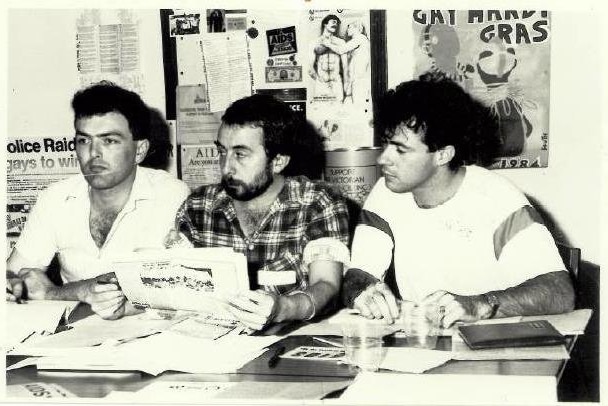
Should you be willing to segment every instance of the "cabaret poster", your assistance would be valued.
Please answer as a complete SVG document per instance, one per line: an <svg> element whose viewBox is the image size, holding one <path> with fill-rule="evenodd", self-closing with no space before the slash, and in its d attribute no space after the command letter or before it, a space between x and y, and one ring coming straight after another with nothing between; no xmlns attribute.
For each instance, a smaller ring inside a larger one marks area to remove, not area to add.
<svg viewBox="0 0 608 406"><path fill-rule="evenodd" d="M490 108L499 121L499 134L502 140L501 157L493 167L498 168L548 167L550 74L550 15L549 11L513 10L414 10L412 18L415 39L414 44L415 76L428 71L441 72L454 80Z"/></svg>

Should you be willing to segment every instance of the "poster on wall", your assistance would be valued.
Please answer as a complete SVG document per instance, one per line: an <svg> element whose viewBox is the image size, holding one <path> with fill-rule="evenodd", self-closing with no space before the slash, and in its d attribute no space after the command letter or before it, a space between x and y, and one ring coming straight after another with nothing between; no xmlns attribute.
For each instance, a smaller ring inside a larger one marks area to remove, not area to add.
<svg viewBox="0 0 608 406"><path fill-rule="evenodd" d="M212 143L215 141L219 127L221 123L219 115L210 112L208 96L205 84L198 84L200 85L178 86L176 90L177 132L177 140L178 144L189 144Z"/></svg>
<svg viewBox="0 0 608 406"><path fill-rule="evenodd" d="M144 78L141 69L140 26L139 18L133 10L112 10L88 9L82 11L76 21L76 61L78 70L80 86L84 87L102 80L108 80L141 95L145 94Z"/></svg>
<svg viewBox="0 0 608 406"><path fill-rule="evenodd" d="M296 12L281 10L271 13L266 10L249 10L250 23L247 33L251 51L254 85L255 89L279 89L302 88L304 83L303 68L302 36L299 28L300 14Z"/></svg>
<svg viewBox="0 0 608 406"><path fill-rule="evenodd" d="M75 147L73 137L49 136L41 136L37 137L9 137L6 144L7 158L6 171L7 175L7 211L6 215L8 235L19 235L27 219L28 214L35 203L39 193L53 183L75 174L80 174L79 164L74 151Z"/></svg>
<svg viewBox="0 0 608 406"><path fill-rule="evenodd" d="M371 59L369 33L370 16L368 10L307 10L302 25L302 34L307 45L305 60L304 74L308 91L308 101L307 114L309 119L316 127L324 139L325 149L330 150L340 148L354 148L373 145L371 85Z"/></svg>
<svg viewBox="0 0 608 406"><path fill-rule="evenodd" d="M200 51L198 55L203 61L205 82L207 86L207 90L210 112L216 112L223 111L234 101L252 94L253 84L250 56L246 35L242 30L218 34L206 35L199 41Z"/></svg>
<svg viewBox="0 0 608 406"><path fill-rule="evenodd" d="M502 142L501 157L493 167L498 168L548 167L550 72L550 15L549 11L513 10L413 10L415 76L427 71L440 72L451 78L491 109L499 123L499 132Z"/></svg>
<svg viewBox="0 0 608 406"><path fill-rule="evenodd" d="M181 179L193 190L203 185L214 184L219 183L221 179L221 175L219 157L219 153L215 144L209 143L210 144L192 145L183 145L180 147L181 151Z"/></svg>

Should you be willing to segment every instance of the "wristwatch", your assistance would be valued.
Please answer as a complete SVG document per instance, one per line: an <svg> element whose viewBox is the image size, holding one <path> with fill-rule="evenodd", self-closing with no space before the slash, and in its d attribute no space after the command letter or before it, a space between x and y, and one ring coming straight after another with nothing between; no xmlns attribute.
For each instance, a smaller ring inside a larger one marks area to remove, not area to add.
<svg viewBox="0 0 608 406"><path fill-rule="evenodd" d="M488 319L491 319L495 317L497 313L498 309L500 305L500 302L494 293L489 292L489 293L482 294L482 296L491 307L491 312L489 316L488 315Z"/></svg>

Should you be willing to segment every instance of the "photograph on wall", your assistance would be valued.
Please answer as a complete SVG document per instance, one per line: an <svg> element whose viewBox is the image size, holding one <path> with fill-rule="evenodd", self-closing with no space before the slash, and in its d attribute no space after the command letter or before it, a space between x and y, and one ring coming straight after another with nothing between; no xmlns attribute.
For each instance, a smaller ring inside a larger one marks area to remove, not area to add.
<svg viewBox="0 0 608 406"><path fill-rule="evenodd" d="M226 31L243 31L247 29L247 9L234 9L232 10L225 10L225 19Z"/></svg>
<svg viewBox="0 0 608 406"><path fill-rule="evenodd" d="M200 34L200 13L183 13L181 14L174 14L169 16L169 21L170 37L187 35Z"/></svg>
<svg viewBox="0 0 608 406"><path fill-rule="evenodd" d="M308 110L309 118L324 135L326 149L349 148L373 145L371 85L371 60L369 30L370 19L368 10L308 10L303 19L303 34L307 46L304 69L308 91Z"/></svg>
<svg viewBox="0 0 608 406"><path fill-rule="evenodd" d="M413 13L415 76L428 71L441 73L451 78L491 109L499 124L499 133L502 143L500 158L493 168L548 167L550 72L550 13L546 11L496 10L415 10Z"/></svg>
<svg viewBox="0 0 608 406"><path fill-rule="evenodd" d="M207 22L207 32L211 33L226 32L225 16L226 12L224 9L208 9L206 18Z"/></svg>

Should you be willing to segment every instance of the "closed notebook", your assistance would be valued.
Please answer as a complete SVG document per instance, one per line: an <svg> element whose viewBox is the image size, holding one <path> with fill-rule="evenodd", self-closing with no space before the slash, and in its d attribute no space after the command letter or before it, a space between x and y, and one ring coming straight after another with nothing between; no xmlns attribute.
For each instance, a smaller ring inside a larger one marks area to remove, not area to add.
<svg viewBox="0 0 608 406"><path fill-rule="evenodd" d="M565 343L565 337L546 320L538 320L534 321L529 321L513 323L487 324L460 326L458 328L460 335L471 349L535 346L554 345Z"/></svg>

